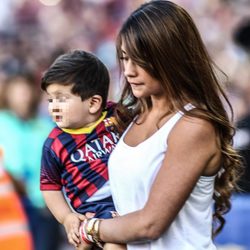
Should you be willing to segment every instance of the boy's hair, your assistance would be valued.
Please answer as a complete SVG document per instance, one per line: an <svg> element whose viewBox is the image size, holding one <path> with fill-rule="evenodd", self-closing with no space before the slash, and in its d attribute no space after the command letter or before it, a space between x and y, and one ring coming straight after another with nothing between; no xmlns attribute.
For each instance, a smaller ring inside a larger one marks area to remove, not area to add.
<svg viewBox="0 0 250 250"><path fill-rule="evenodd" d="M109 85L110 79L108 71L105 65L94 55L88 52L80 50L76 50L59 56L44 74L41 81L41 87L45 92L48 86L55 83L65 85L73 85L72 89L72 93L80 96L83 101L89 98L94 95L100 95L102 98L102 107L105 108L107 100L108 95Z"/></svg>

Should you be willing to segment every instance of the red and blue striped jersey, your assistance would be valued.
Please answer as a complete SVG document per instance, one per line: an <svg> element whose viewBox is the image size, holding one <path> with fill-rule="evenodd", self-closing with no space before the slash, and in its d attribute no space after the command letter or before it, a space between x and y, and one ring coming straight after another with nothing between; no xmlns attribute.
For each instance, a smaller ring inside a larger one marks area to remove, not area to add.
<svg viewBox="0 0 250 250"><path fill-rule="evenodd" d="M70 201L72 207L77 211L81 211L81 205L85 202L99 190L108 182L108 173L107 164L109 156L119 139L119 135L115 128L113 114L114 104L105 110L100 121L92 130L87 133L80 133L74 134L66 132L59 127L55 127L51 132L45 142L43 148L40 182L40 190L60 190L64 187L66 194ZM106 197L110 196L109 192Z"/></svg>

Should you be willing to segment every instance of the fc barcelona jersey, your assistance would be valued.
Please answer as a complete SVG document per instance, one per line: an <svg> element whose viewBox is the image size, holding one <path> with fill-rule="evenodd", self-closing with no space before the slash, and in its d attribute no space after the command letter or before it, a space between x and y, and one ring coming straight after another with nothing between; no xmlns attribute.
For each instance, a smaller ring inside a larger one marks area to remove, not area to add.
<svg viewBox="0 0 250 250"><path fill-rule="evenodd" d="M63 129L56 127L52 130L45 142L43 148L40 183L41 190L60 190L64 187L66 194L70 201L71 205L76 211L81 210L81 205L85 202L91 199L92 196L103 188L107 192L108 174L107 163L110 154L113 150L119 138L118 132L115 129L113 113L113 105L107 108L102 114L102 117L96 122L94 127L79 129L75 131ZM110 195L110 191L105 195L103 193L101 199L108 197Z"/></svg>

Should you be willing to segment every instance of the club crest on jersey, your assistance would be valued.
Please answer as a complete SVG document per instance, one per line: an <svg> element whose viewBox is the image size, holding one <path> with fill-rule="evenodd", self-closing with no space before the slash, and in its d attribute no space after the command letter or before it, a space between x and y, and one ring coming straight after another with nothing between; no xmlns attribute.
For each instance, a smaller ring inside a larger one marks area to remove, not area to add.
<svg viewBox="0 0 250 250"><path fill-rule="evenodd" d="M114 126L115 122L115 118L113 117L109 117L111 118L107 118L103 120L105 127L107 127Z"/></svg>

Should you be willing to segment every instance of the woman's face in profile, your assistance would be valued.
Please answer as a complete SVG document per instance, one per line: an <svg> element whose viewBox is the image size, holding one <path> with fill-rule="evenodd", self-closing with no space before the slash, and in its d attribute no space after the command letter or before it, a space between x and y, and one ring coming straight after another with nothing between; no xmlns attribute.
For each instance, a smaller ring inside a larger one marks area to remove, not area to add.
<svg viewBox="0 0 250 250"><path fill-rule="evenodd" d="M164 92L160 83L157 79L152 76L140 66L133 61L129 56L124 45L121 46L122 55L120 59L122 62L122 66L124 75L132 90L134 96L138 98L153 96L161 97L164 96Z"/></svg>

